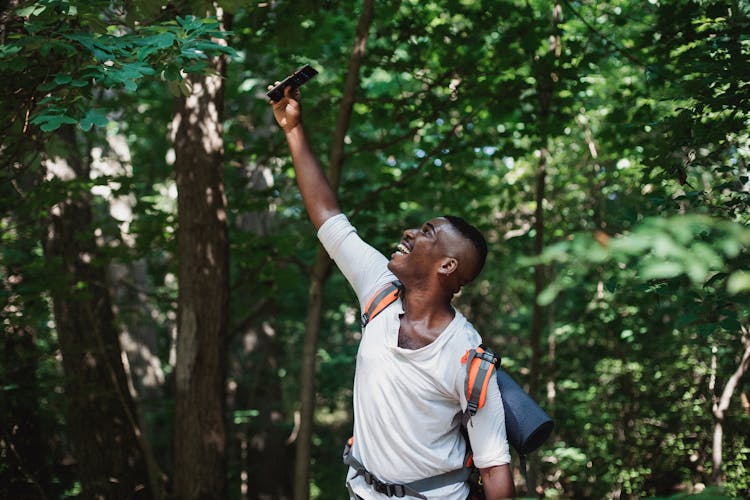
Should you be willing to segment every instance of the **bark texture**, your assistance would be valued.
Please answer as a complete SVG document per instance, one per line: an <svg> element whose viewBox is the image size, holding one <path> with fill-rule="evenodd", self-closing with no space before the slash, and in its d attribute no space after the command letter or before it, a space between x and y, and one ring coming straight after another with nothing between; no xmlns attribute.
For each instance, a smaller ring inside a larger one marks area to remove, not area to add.
<svg viewBox="0 0 750 500"><path fill-rule="evenodd" d="M213 60L216 75L199 75L191 77L191 94L177 100L173 125L176 179L178 191L178 324L175 378L176 389L174 494L177 498L188 500L193 499L226 498L227 486L226 472L225 387L228 303L229 293L229 261L226 206L223 178L223 149L221 120L224 94L225 57Z"/></svg>
<svg viewBox="0 0 750 500"><path fill-rule="evenodd" d="M729 408L734 393L742 378L750 367L750 332L744 330L742 337L744 350L737 368L727 381L720 397L715 402L713 407L714 421L713 441L712 450L712 482L718 485L722 485L723 449L723 427L727 411Z"/></svg>

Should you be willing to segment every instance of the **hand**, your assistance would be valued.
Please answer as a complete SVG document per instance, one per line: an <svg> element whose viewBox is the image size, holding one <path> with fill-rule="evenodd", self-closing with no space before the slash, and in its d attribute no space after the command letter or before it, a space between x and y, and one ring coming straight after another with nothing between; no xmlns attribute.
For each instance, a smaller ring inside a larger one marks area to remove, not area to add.
<svg viewBox="0 0 750 500"><path fill-rule="evenodd" d="M269 101L272 105L275 118L285 132L289 132L301 123L301 119L300 92L298 88L286 87L284 90L284 97L277 102ZM273 84L268 86L269 90L279 83L278 81Z"/></svg>

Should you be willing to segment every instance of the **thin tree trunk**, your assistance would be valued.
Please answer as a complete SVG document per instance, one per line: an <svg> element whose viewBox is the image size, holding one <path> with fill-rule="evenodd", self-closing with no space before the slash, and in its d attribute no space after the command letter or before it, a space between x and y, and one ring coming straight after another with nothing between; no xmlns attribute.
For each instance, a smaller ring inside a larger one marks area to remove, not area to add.
<svg viewBox="0 0 750 500"><path fill-rule="evenodd" d="M552 29L547 57L541 62L537 78L537 89L540 107L539 127L540 131L540 156L536 181L535 197L536 201L534 228L534 256L540 256L544 249L545 224L544 213L544 204L546 197L546 182L549 153L547 146L551 104L554 92L554 85L558 78L556 71L556 60L561 54L561 39L558 26L562 19L562 11L559 2L554 1L552 13ZM547 265L537 264L534 268L534 299L530 335L531 351L529 393L535 396L538 394L543 378L541 371L542 344L541 346L542 331L545 317L545 307L539 304L539 298L547 283L548 277ZM525 485L530 494L537 483L537 464L531 461L529 469L529 484Z"/></svg>
<svg viewBox="0 0 750 500"><path fill-rule="evenodd" d="M546 177L549 154L547 147L548 124L555 83L558 78L555 68L555 62L561 53L561 40L558 26L562 19L562 11L559 3L555 2L553 7L552 20L552 33L547 57L540 62L537 74L537 90L540 108L539 116L540 144L540 156L536 182L535 196L536 202L534 228L535 232L534 245L534 255L539 256L544 248L544 209ZM531 378L530 383L530 393L535 396L542 380L540 371L541 361L541 332L544 321L544 308L538 302L538 298L546 285L547 277L546 265L538 264L534 267L534 305L530 335L531 348L532 352L530 363Z"/></svg>
<svg viewBox="0 0 750 500"><path fill-rule="evenodd" d="M178 329L175 377L176 390L174 495L182 500L227 498L225 408L225 385L229 287L229 259L226 205L223 178L223 159L222 122L226 58L222 56L212 60L215 75L197 75L190 78L192 94L177 100L173 124L176 180L178 191Z"/></svg>
<svg viewBox="0 0 750 500"><path fill-rule="evenodd" d="M750 366L750 336L746 331L743 335L744 352L737 368L728 380L718 401L714 403L713 413L715 419L713 436L712 459L713 464L712 473L712 482L717 485L721 485L722 479L723 451L723 425L726 411L729 407L733 394L741 379Z"/></svg>
<svg viewBox="0 0 750 500"><path fill-rule="evenodd" d="M50 225L44 239L45 256L49 263L61 271L61 280L54 280L51 291L56 327L62 353L66 394L68 401L68 427L84 495L88 498L150 498L152 489L148 486L147 464L133 403L124 373L109 292L106 285L106 272L99 260L93 231L91 199L88 195L72 187L66 198L53 207L50 216ZM67 146L68 160L56 158L46 161L49 174L63 180L88 179L88 169L79 152L74 129L64 126L58 134Z"/></svg>
<svg viewBox="0 0 750 500"><path fill-rule="evenodd" d="M322 291L331 269L331 262L325 250L319 245L316 254L315 262L311 271L311 280L308 293L308 307L306 317L300 383L300 426L297 441L294 481L294 500L307 500L309 496L309 486L312 432L315 406L315 383L317 346L322 313ZM374 0L364 0L361 14L357 26L355 43L350 57L348 70L331 150L328 178L333 190L337 192L340 181L344 155L345 136L349 127L356 91L360 81L359 72L364 56L368 34L374 13Z"/></svg>
<svg viewBox="0 0 750 500"><path fill-rule="evenodd" d="M536 395L541 379L540 367L541 361L541 332L544 321L544 307L538 303L538 299L546 284L546 266L537 263L534 267L534 303L532 317L530 338L531 348L530 370L531 374L529 391L532 395ZM534 229L535 229L534 244L534 255L540 256L544 248L544 206L548 150L543 147L540 151L540 157L537 174L535 195L536 201Z"/></svg>

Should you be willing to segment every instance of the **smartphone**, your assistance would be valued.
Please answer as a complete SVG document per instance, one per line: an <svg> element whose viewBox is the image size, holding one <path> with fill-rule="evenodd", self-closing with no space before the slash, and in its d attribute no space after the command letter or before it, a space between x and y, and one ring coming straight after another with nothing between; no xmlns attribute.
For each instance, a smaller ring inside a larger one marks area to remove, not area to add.
<svg viewBox="0 0 750 500"><path fill-rule="evenodd" d="M290 75L272 89L266 93L268 98L274 102L277 102L284 97L284 91L286 87L291 86L295 88L298 88L319 73L309 64L307 64Z"/></svg>

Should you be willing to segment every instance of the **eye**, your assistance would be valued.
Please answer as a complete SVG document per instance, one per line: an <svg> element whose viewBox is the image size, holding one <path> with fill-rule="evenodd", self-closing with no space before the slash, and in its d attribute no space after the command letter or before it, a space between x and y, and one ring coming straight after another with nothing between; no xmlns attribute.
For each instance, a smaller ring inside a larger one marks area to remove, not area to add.
<svg viewBox="0 0 750 500"><path fill-rule="evenodd" d="M422 226L421 230L424 235L433 236L434 236L436 232L435 228L433 224L429 222L427 222Z"/></svg>

